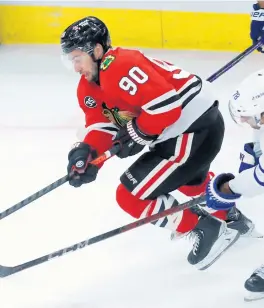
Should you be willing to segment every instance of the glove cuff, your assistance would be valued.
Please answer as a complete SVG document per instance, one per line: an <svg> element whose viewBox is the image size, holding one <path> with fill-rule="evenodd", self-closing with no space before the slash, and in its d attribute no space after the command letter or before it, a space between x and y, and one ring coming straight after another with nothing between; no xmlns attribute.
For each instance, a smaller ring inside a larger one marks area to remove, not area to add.
<svg viewBox="0 0 264 308"><path fill-rule="evenodd" d="M135 119L133 119L127 123L127 129L128 133L133 141L143 146L151 144L156 138L158 136L151 136L147 135L140 131L136 124Z"/></svg>
<svg viewBox="0 0 264 308"><path fill-rule="evenodd" d="M235 178L233 174L229 173L227 174L221 174L219 175L215 178L210 181L208 186L207 189L208 189L207 193L209 193L211 199L214 199L220 201L224 204L230 204L241 197L241 194L236 193L228 194L224 193L220 191L220 186L224 183L228 182L233 179Z"/></svg>

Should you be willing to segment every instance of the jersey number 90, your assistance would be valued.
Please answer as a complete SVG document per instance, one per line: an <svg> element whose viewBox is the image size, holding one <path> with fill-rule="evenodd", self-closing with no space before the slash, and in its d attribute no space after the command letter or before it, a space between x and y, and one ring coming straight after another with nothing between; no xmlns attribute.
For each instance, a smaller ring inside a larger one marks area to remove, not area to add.
<svg viewBox="0 0 264 308"><path fill-rule="evenodd" d="M148 75L142 71L139 67L132 67L129 71L128 73L129 77L124 77L120 80L119 84L120 88L124 90L129 92L130 95L135 95L137 91L137 84L135 83L141 84L145 83L148 79Z"/></svg>
<svg viewBox="0 0 264 308"><path fill-rule="evenodd" d="M120 88L124 90L129 92L130 95L135 95L137 91L137 83L139 84L143 84L149 79L148 75L144 72L138 67L135 66L130 69L128 73L129 77L124 77L120 80L119 84ZM179 68L172 64L149 57L147 57L151 62L158 66L166 71L171 72L174 79L182 79L189 78L190 74L190 73Z"/></svg>

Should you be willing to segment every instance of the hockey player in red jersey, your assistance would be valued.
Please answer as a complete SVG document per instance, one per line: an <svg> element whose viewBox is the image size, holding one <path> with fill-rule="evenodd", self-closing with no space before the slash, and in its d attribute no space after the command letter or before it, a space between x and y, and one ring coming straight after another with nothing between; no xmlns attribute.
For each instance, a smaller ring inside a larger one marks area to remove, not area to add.
<svg viewBox="0 0 264 308"><path fill-rule="evenodd" d="M122 147L117 156L123 158L138 154L148 145L149 151L143 153L122 175L116 193L116 200L121 208L135 218L143 218L179 204L170 193L177 189L189 196L196 196L204 193L206 185L210 178L209 168L211 163L220 150L224 133L224 123L218 108L218 101L211 89L211 85L196 75L183 70L165 61L151 58L136 50L112 48L109 33L105 24L95 17L87 17L72 24L61 35L61 47L65 58L81 76L78 88L78 101L86 116L87 133L83 141L76 144L68 155L68 172L76 170L74 176L69 180L70 185L77 187L95 180L100 168L89 164L84 174L78 174L78 169L117 143ZM166 228L178 234L192 233L196 240L187 260L199 269L204 269L211 265L220 255L236 241L242 232L247 233L249 227L245 230L245 226L254 224L238 211L215 211L214 218L198 206L155 221L154 225Z"/></svg>

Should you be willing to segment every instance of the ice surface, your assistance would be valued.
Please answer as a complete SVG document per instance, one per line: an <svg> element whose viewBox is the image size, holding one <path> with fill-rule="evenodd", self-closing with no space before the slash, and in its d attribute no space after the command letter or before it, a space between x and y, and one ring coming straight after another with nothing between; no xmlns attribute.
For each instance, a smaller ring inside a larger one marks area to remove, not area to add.
<svg viewBox="0 0 264 308"><path fill-rule="evenodd" d="M176 308L218 308L226 307L239 308L248 306L262 308L264 301L247 304L243 302L244 282L254 269L264 261L264 240L242 239L209 269L201 273L187 263L186 258L192 244L184 239L171 243L169 231L147 225L20 273L0 280L0 308ZM1 149L0 154L1 174L0 180L1 194L0 212L52 182L65 175L68 149L76 140L76 128L82 125L76 97L77 76L66 71L60 61L58 46L15 47L0 47L0 101L1 105L0 122ZM4 220L0 224L0 265L15 265L133 221L115 202L115 191L121 174L136 157L124 160L112 159L102 169L96 182L77 189L70 187L66 184ZM250 138L249 132L239 130L231 121L228 115L226 100L237 83L250 73L262 67L263 55L252 54L213 83L221 98L221 109L226 121L226 133L223 148L212 165L212 170L219 172L227 171L236 172L241 145ZM145 50L150 55L171 61L206 78L234 57L236 53L220 53L216 52ZM239 204L243 211L254 220L259 230L264 232L263 215L263 197L257 197Z"/></svg>

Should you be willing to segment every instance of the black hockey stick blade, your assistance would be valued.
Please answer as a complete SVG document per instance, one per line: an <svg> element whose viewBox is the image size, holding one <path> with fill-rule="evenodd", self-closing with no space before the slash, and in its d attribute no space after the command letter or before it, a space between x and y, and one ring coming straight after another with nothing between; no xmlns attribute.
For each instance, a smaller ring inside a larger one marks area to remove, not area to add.
<svg viewBox="0 0 264 308"><path fill-rule="evenodd" d="M179 212L185 209L190 208L205 201L205 195L196 198L170 208L164 211L150 216L133 222L123 226L109 231L101 234L92 238L90 238L70 246L61 249L27 262L18 265L13 267L0 266L0 276L1 278L9 276L24 270L28 269L56 258L62 257L64 255L78 250L107 239L147 224L166 216L170 215L174 213Z"/></svg>
<svg viewBox="0 0 264 308"><path fill-rule="evenodd" d="M68 181L68 175L65 175L65 176L61 178L49 185L44 188L33 194L27 198L16 204L4 211L0 213L0 220L10 215L24 207L30 203L36 200L55 189L59 187ZM116 144L112 148L105 152L97 158L90 162L91 163L96 165L101 163L105 161L117 153L120 149L120 145Z"/></svg>

